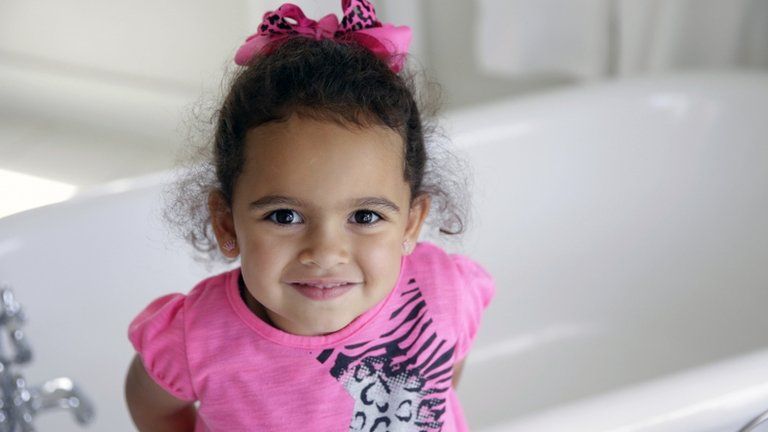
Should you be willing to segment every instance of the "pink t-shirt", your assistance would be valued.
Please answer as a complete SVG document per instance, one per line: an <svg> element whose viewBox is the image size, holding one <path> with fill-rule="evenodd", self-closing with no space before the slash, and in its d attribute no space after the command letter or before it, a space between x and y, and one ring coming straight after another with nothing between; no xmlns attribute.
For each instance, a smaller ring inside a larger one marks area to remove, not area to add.
<svg viewBox="0 0 768 432"><path fill-rule="evenodd" d="M287 333L271 326L249 310L239 294L240 268L205 279L196 285L188 295L170 294L154 300L129 325L129 339L141 357L149 375L162 387L179 399L200 402L195 431L430 431L459 432L468 430L461 407L451 384L453 365L466 357L476 335L482 315L495 293L494 280L480 265L463 255L449 254L431 242L420 242L411 255L403 256L398 282L387 297L339 331L321 336L303 336Z"/></svg>

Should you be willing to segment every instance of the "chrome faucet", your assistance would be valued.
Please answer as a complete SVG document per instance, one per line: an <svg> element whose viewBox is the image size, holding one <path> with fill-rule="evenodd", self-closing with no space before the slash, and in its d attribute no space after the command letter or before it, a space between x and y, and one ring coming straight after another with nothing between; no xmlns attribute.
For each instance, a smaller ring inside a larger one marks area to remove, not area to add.
<svg viewBox="0 0 768 432"><path fill-rule="evenodd" d="M71 410L77 422L82 425L88 424L94 417L93 406L71 379L64 377L50 380L40 385L29 387L25 378L13 369L18 365L29 363L32 359L32 353L26 337L21 329L26 319L20 304L16 300L13 292L7 284L0 284L0 432L34 432L33 420L40 412L57 407ZM3 333L7 334L10 350L4 346Z"/></svg>

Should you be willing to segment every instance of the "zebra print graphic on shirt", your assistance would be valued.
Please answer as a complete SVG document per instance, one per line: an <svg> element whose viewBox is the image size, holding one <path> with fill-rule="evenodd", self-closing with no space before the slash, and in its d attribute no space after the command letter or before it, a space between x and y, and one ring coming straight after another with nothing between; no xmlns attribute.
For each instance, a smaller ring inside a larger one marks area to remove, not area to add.
<svg viewBox="0 0 768 432"><path fill-rule="evenodd" d="M329 349L322 352L316 359L324 364L336 353L329 373L343 385L356 402L349 426L350 431L384 432L441 431L444 423L443 417L446 411L446 395L451 385L455 345L448 347L446 339L440 339L434 330L433 321L429 316L427 305L415 280L410 278L407 288L400 294L402 305L388 317L393 328L374 340L346 346L342 350Z"/></svg>

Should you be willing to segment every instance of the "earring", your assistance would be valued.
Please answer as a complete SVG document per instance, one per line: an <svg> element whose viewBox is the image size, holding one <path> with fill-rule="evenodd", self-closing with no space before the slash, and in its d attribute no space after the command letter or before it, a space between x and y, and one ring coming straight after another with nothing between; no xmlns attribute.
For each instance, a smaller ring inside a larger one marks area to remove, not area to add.
<svg viewBox="0 0 768 432"><path fill-rule="evenodd" d="M236 244L234 240L232 239L228 239L222 246L225 251L230 252L235 249Z"/></svg>
<svg viewBox="0 0 768 432"><path fill-rule="evenodd" d="M409 240L405 239L403 243L403 250L406 254L410 253L410 244Z"/></svg>

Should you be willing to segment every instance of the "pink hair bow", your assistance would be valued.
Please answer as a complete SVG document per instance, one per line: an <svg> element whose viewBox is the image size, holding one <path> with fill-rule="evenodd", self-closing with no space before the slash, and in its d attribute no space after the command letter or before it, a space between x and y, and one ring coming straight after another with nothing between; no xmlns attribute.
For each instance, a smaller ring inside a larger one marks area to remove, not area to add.
<svg viewBox="0 0 768 432"><path fill-rule="evenodd" d="M296 35L301 35L318 39L334 39L342 37L349 37L370 50L378 57L384 60L395 73L400 72L411 40L411 29L406 26L394 26L390 24L382 24L376 17L373 5L367 0L342 0L343 17L340 24L335 14L329 14L317 21L307 18L299 6L286 2L276 10L265 13L258 32L248 37L235 54L235 62L239 65L246 65L251 58L273 42L287 39Z"/></svg>

